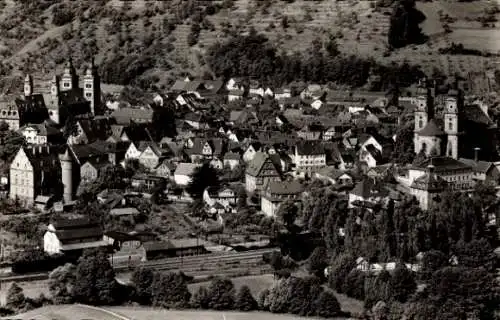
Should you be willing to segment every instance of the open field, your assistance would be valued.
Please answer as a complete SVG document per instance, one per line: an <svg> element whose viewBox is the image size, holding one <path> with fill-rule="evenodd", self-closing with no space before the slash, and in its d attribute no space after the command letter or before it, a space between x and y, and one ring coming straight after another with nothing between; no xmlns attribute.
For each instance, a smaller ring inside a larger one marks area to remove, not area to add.
<svg viewBox="0 0 500 320"><path fill-rule="evenodd" d="M162 320L166 319L185 320L217 320L221 319L230 320L283 320L306 319L306 318L290 315L281 315L259 312L243 313L235 312L197 311L179 311L137 307L116 307L96 308L80 305L64 305L60 306L49 306L34 310L8 319L29 320L95 320Z"/></svg>

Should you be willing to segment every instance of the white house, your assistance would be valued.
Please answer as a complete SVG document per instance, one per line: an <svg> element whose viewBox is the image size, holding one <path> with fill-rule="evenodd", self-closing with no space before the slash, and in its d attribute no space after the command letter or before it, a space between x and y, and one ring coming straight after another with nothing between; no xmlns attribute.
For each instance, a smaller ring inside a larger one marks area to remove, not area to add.
<svg viewBox="0 0 500 320"><path fill-rule="evenodd" d="M253 157L254 159L256 153L261 150L260 145L261 144L255 143L251 143L247 148L244 153L243 156L243 161L247 163L253 160Z"/></svg>
<svg viewBox="0 0 500 320"><path fill-rule="evenodd" d="M137 147L134 142L131 142L125 154L125 159L138 159L141 154L141 152Z"/></svg>
<svg viewBox="0 0 500 320"><path fill-rule="evenodd" d="M179 163L174 173L174 180L177 185L182 186L186 186L190 183L195 172L200 166L201 168L201 164L189 163Z"/></svg>

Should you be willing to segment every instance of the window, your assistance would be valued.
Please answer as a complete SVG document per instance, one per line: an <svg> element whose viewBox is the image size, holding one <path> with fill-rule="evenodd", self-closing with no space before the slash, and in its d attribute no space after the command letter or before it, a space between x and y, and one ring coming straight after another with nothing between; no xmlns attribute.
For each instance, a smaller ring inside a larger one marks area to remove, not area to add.
<svg viewBox="0 0 500 320"><path fill-rule="evenodd" d="M453 130L453 122L450 120L448 123L448 128L449 130Z"/></svg>
<svg viewBox="0 0 500 320"><path fill-rule="evenodd" d="M87 84L89 83L85 84L85 88L90 89L92 88L92 84Z"/></svg>
<svg viewBox="0 0 500 320"><path fill-rule="evenodd" d="M71 86L70 85L68 82L64 82L63 85L63 87L67 88Z"/></svg>
<svg viewBox="0 0 500 320"><path fill-rule="evenodd" d="M88 98L91 98L92 97L92 93L87 92L86 94L85 92L85 96Z"/></svg>

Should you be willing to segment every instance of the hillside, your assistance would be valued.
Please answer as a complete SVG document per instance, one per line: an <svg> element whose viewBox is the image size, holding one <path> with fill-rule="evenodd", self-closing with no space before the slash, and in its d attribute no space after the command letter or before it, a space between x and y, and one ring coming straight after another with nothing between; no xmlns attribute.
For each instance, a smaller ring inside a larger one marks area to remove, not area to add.
<svg viewBox="0 0 500 320"><path fill-rule="evenodd" d="M266 35L274 45L284 52L306 51L314 39L319 38L324 41L335 37L341 52L374 58L383 63L407 61L421 66L429 73L435 67L448 74L488 71L496 67L496 58L473 55L440 54L438 50L458 41L466 47L493 53L500 52L500 33L493 22L498 15L495 2L484 0L467 3L437 1L431 2L417 2L417 8L427 17L421 26L430 39L426 44L410 46L387 53L387 37L391 8L378 8L374 1L297 0L293 1L273 0L232 0L216 1L194 0L153 1L141 0L128 1L110 0L102 1L68 0L0 0L0 75L13 76L1 79L0 87L4 93L15 90L27 71L47 78L62 66L67 56L71 55L77 67L94 56L102 71L104 82L126 84L134 82L146 87L153 83L162 88L169 84L178 76L186 73L201 75L210 72L203 59L206 48L235 34L247 33L251 27Z"/></svg>

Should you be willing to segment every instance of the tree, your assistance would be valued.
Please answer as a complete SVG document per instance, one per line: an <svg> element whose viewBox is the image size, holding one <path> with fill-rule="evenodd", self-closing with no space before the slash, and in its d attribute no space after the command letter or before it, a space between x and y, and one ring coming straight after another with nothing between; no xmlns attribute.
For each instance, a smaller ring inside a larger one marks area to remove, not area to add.
<svg viewBox="0 0 500 320"><path fill-rule="evenodd" d="M264 289L259 293L258 300L258 306L259 310L268 311L266 304L266 300L268 297L270 293L270 290L268 289Z"/></svg>
<svg viewBox="0 0 500 320"><path fill-rule="evenodd" d="M466 267L475 268L483 267L490 272L495 272L498 263L498 259L491 246L489 242L484 238L477 240L473 240L470 242L466 243L463 241L457 242L455 253L458 260L459 264Z"/></svg>
<svg viewBox="0 0 500 320"><path fill-rule="evenodd" d="M244 285L243 285L238 292L236 298L235 308L241 311L251 311L255 310L259 307L258 306L257 302L252 295L250 290L248 286Z"/></svg>
<svg viewBox="0 0 500 320"><path fill-rule="evenodd" d="M7 123L1 121L0 126L0 159L9 163L18 151L20 147L25 145L26 143L24 136L23 136L16 131L10 131Z"/></svg>
<svg viewBox="0 0 500 320"><path fill-rule="evenodd" d="M207 309L209 308L210 298L208 289L204 286L200 286L197 291L193 294L191 298L190 305L192 308L199 309Z"/></svg>
<svg viewBox="0 0 500 320"><path fill-rule="evenodd" d="M400 0L396 6L395 6L391 17L388 35L388 41L390 46L397 48L402 47L408 44L425 42L427 39L422 33L419 24L425 20L425 16L415 8L415 0Z"/></svg>
<svg viewBox="0 0 500 320"><path fill-rule="evenodd" d="M439 309L442 306L452 304L456 305L455 309L461 309L465 311L469 318L474 315L476 319L494 319L494 314L500 302L498 294L498 283L495 278L496 276L483 268L471 268L460 266L458 267L446 267L435 272L429 282L428 288L429 296L429 303L431 303Z"/></svg>
<svg viewBox="0 0 500 320"><path fill-rule="evenodd" d="M208 289L210 298L209 305L210 308L216 310L232 310L235 305L235 292L234 285L230 279L224 278L215 278L210 284Z"/></svg>
<svg viewBox="0 0 500 320"><path fill-rule="evenodd" d="M73 289L75 284L76 270L76 266L67 262L65 265L58 267L52 271L49 275L49 288L52 299L55 304L67 304L72 303L73 293Z"/></svg>
<svg viewBox="0 0 500 320"><path fill-rule="evenodd" d="M448 257L442 252L438 250L430 250L423 255L422 262L422 268L421 273L423 278L427 280L431 278L432 274L436 271L448 265Z"/></svg>
<svg viewBox="0 0 500 320"><path fill-rule="evenodd" d="M280 205L278 209L277 216L282 220L285 225L289 230L293 229L294 224L298 214L298 209L294 201L290 200L287 200L280 204Z"/></svg>
<svg viewBox="0 0 500 320"><path fill-rule="evenodd" d="M329 286L333 289L340 293L344 292L343 291L343 284L348 274L355 268L356 264L355 258L349 254L343 253L338 256L334 259L332 264L328 275L329 281Z"/></svg>
<svg viewBox="0 0 500 320"><path fill-rule="evenodd" d="M73 299L78 302L93 305L112 305L116 300L118 287L115 278L114 270L109 261L106 254L103 250L87 250L80 258L76 267L75 284L73 290Z"/></svg>
<svg viewBox="0 0 500 320"><path fill-rule="evenodd" d="M207 163L205 163L194 172L192 179L187 188L188 193L194 198L198 199L202 197L203 193L207 187L214 186L214 187L219 185L219 179L217 171L213 168Z"/></svg>
<svg viewBox="0 0 500 320"><path fill-rule="evenodd" d="M314 314L320 317L327 318L332 318L341 315L341 308L340 304L335 296L332 292L328 290L323 290L314 302L313 304Z"/></svg>
<svg viewBox="0 0 500 320"><path fill-rule="evenodd" d="M155 275L152 284L152 289L151 293L153 298L153 306L168 308L183 308L188 307L191 295L188 289L187 284L183 275L174 273L155 273Z"/></svg>
<svg viewBox="0 0 500 320"><path fill-rule="evenodd" d="M6 301L6 306L11 309L16 310L22 309L24 306L26 301L26 297L25 296L22 288L17 285L18 284L14 282L10 287L7 292Z"/></svg>
<svg viewBox="0 0 500 320"><path fill-rule="evenodd" d="M308 272L313 275L318 276L316 277L323 278L324 276L324 271L325 269L328 265L328 254L326 250L326 248L321 246L314 249L313 253L311 255L308 260Z"/></svg>
<svg viewBox="0 0 500 320"><path fill-rule="evenodd" d="M132 275L131 281L135 288L135 298L137 302L143 305L151 305L152 301L152 287L154 278L154 274L153 270L146 268L141 267L135 270Z"/></svg>
<svg viewBox="0 0 500 320"><path fill-rule="evenodd" d="M354 269L349 272L342 285L342 292L346 294L347 296L362 300L365 298L365 282L366 274L360 270Z"/></svg>
<svg viewBox="0 0 500 320"><path fill-rule="evenodd" d="M406 302L410 296L414 293L417 287L414 275L404 264L398 263L390 280L391 287L393 294L394 299L400 302Z"/></svg>

